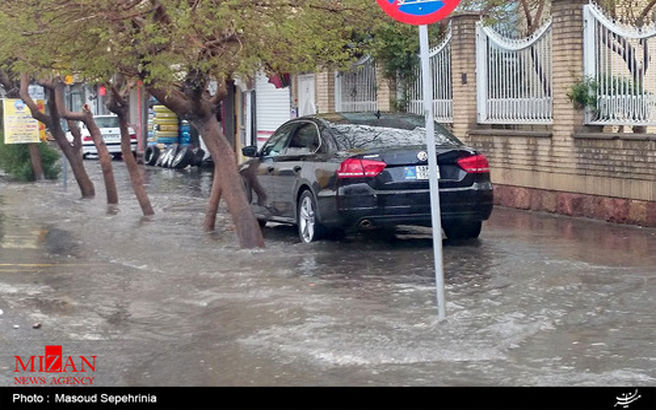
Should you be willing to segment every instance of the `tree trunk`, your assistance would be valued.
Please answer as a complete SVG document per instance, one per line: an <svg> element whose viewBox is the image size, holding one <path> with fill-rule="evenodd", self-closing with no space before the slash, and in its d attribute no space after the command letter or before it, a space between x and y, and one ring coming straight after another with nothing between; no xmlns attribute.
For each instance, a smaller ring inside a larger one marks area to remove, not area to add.
<svg viewBox="0 0 656 410"><path fill-rule="evenodd" d="M88 130L96 148L98 155L98 159L102 172L106 190L107 199L107 203L111 205L120 203L119 202L117 190L111 162L112 158L105 143L100 130L93 119L93 115L89 109L89 107L85 105L83 111L86 118L84 122Z"/></svg>
<svg viewBox="0 0 656 410"><path fill-rule="evenodd" d="M95 197L95 188L86 171L81 154L81 143L74 148L67 140L65 133L61 127L58 107L56 101L54 89L46 89L48 96L48 102L49 116L39 113L35 103L31 100L27 91L27 77L21 81L26 83L21 85L21 97L28 105L32 113L33 117L42 116L45 123L49 126L50 132L69 164L79 187L83 199L90 199Z"/></svg>
<svg viewBox="0 0 656 410"><path fill-rule="evenodd" d="M121 150L123 160L127 167L133 190L144 216L151 216L155 214L144 186L141 170L131 150L131 143L127 115L128 108L124 107L114 113L118 116L121 138Z"/></svg>
<svg viewBox="0 0 656 410"><path fill-rule="evenodd" d="M81 153L81 147L73 147L67 139L65 133L59 124L60 118L57 113L56 103L52 97L49 100L49 107L53 120L53 124L50 128L51 133L56 142L66 159L69 163L73 174L79 187L83 199L91 199L95 197L95 188L93 183L89 177L86 171Z"/></svg>
<svg viewBox="0 0 656 410"><path fill-rule="evenodd" d="M111 205L118 204L118 196L111 161L111 157L105 144L100 130L94 120L92 112L87 104L83 105L82 112L70 112L66 106L64 99L64 84L60 79L54 83L54 90L56 105L59 115L67 120L76 121L82 121L88 130L96 148L99 162L100 164L106 189L107 203Z"/></svg>
<svg viewBox="0 0 656 410"><path fill-rule="evenodd" d="M213 230L215 223L219 201L223 196L234 222L241 247L246 248L264 247L264 242L261 230L257 220L250 207L232 148L222 132L220 124L216 117L215 112L221 97L225 96L225 92L219 92L210 99L206 99L199 90L189 89L183 92L175 88L164 89L152 86L147 90L163 104L179 115L191 119L194 127L201 132L202 137L215 163L214 177L204 225L205 230Z"/></svg>
<svg viewBox="0 0 656 410"><path fill-rule="evenodd" d="M196 121L201 132L202 137L215 163L214 180L206 217L206 229L208 228L207 222L215 218L218 202L222 195L225 199L226 203L235 225L241 248L251 248L264 247L264 242L260 227L248 203L241 177L239 173L232 148L223 133L216 117L212 115L204 117Z"/></svg>
<svg viewBox="0 0 656 410"><path fill-rule="evenodd" d="M32 143L28 145L28 149L32 167L34 175L36 181L40 181L44 179L44 173L41 154L38 143Z"/></svg>
<svg viewBox="0 0 656 410"><path fill-rule="evenodd" d="M216 218L218 211L221 195L221 188L220 179L216 176L218 176L220 172L218 163L216 161L214 164L214 172L212 186L209 200L203 227L206 232L211 232L215 230Z"/></svg>

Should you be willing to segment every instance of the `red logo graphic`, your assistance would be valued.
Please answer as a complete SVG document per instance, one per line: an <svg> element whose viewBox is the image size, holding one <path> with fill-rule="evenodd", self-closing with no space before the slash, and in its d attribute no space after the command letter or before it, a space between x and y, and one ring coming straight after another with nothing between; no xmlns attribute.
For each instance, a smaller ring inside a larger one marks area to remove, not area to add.
<svg viewBox="0 0 656 410"><path fill-rule="evenodd" d="M63 349L61 345L49 345L45 347L45 354L37 356L33 355L26 358L19 356L15 356L15 364L14 373L44 373L55 374L70 373L81 374L95 373L97 356L63 356ZM57 384L80 385L92 385L95 377L81 376L52 376L51 379L41 376L15 376L14 384L24 385L37 384Z"/></svg>

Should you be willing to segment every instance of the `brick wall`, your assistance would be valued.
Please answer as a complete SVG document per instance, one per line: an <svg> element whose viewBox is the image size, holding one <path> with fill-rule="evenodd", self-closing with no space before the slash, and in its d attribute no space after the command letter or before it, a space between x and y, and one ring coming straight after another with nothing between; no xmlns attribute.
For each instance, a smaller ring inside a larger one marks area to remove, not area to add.
<svg viewBox="0 0 656 410"><path fill-rule="evenodd" d="M493 181L497 187L496 200L499 205L601 219L614 222L656 226L656 135L642 134L604 134L601 129L584 126L584 112L575 109L567 96L570 86L580 80L583 74L583 27L582 10L585 0L552 0L553 34L553 89L554 111L553 126L517 127L513 130L495 129L471 122L471 106L476 104L475 84L457 91L460 68L472 63L461 53L474 54L468 41L453 49L454 103L454 129L458 135L487 155L491 164ZM472 27L453 34L455 39L467 39L476 22L464 21Z"/></svg>

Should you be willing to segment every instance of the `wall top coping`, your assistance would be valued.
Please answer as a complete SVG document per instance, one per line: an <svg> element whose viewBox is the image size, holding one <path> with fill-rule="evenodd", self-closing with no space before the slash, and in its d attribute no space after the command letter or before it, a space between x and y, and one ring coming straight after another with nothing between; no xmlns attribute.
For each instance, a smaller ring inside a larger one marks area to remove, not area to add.
<svg viewBox="0 0 656 410"><path fill-rule="evenodd" d="M461 19L469 18L474 19L479 19L486 16L488 14L478 11L463 11L459 12L452 13L448 20Z"/></svg>
<svg viewBox="0 0 656 410"><path fill-rule="evenodd" d="M616 140L639 141L656 141L656 134L646 134L624 133L614 133L592 132L577 132L572 136L576 139L606 140Z"/></svg>
<svg viewBox="0 0 656 410"><path fill-rule="evenodd" d="M496 136L519 137L544 138L552 138L553 133L549 131L532 131L518 130L496 129L491 129L480 129L470 130L469 133L470 136Z"/></svg>

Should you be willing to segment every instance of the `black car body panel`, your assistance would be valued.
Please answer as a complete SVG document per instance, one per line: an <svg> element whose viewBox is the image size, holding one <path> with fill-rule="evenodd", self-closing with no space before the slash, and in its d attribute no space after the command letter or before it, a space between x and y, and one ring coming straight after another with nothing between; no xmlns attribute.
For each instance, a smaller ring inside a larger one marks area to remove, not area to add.
<svg viewBox="0 0 656 410"><path fill-rule="evenodd" d="M426 168L425 147L417 138L421 130L405 125L405 129L395 129L401 119L411 118L411 124L420 124L423 118L409 114L392 114L352 113L298 118L287 123L276 131L255 158L243 164L241 170L253 209L258 219L291 223L296 223L298 199L303 191L308 190L313 193L317 206L317 217L321 224L329 228L356 229L366 220L368 226L390 226L402 224L430 226L431 218L428 180L417 175ZM469 173L457 164L460 159L480 155L478 151L464 145L439 125L440 140L436 148L440 172L439 186L443 221L482 221L489 218L493 207L493 192L489 172ZM384 170L374 177L338 177L339 166L347 159L385 162ZM373 142L356 146L368 134ZM349 128L352 124L356 128L351 135ZM395 140L398 131L399 141Z"/></svg>

